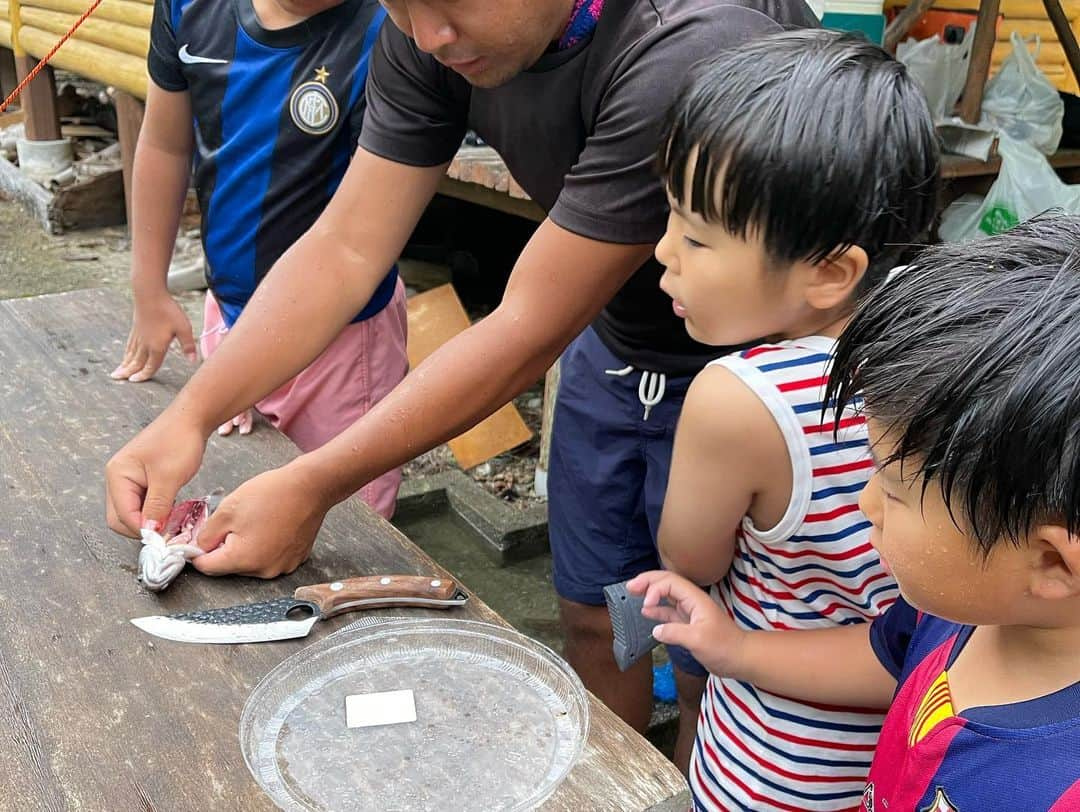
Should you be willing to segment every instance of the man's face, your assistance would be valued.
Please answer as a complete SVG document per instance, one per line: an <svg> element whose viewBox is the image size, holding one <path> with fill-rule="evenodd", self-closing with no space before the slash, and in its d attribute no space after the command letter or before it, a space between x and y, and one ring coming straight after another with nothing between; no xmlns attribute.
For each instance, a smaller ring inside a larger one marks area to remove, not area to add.
<svg viewBox="0 0 1080 812"><path fill-rule="evenodd" d="M536 62L552 41L560 36L570 16L574 0L380 0L396 26L414 40L419 48L462 76L473 86L485 88L498 87Z"/></svg>

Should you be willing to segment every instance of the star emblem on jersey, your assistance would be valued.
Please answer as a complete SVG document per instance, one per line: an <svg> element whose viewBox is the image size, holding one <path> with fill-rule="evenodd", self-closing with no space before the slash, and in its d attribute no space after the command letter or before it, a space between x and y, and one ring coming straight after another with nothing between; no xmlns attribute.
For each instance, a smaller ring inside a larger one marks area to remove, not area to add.
<svg viewBox="0 0 1080 812"><path fill-rule="evenodd" d="M933 800L930 805L923 807L919 812L958 812L957 807L954 806L946 794L943 788L938 787Z"/></svg>
<svg viewBox="0 0 1080 812"><path fill-rule="evenodd" d="M323 65L315 70L315 78L297 86L291 95L289 107L292 120L300 130L311 135L324 135L333 129L339 119L339 107L336 99L326 83L330 73Z"/></svg>

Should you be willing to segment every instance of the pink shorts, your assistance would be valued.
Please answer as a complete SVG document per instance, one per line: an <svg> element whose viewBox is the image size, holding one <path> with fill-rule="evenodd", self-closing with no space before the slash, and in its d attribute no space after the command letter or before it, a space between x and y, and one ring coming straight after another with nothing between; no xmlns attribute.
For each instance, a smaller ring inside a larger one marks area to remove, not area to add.
<svg viewBox="0 0 1080 812"><path fill-rule="evenodd" d="M257 410L305 452L318 448L353 424L402 380L408 371L406 348L407 326L404 286L399 278L393 297L382 311L368 320L348 325L320 356L298 375L255 405ZM363 487L358 493L364 501L386 519L392 516L401 479L401 469L394 469ZM203 333L200 342L204 357L209 357L223 341L227 331L219 306L209 290L205 300Z"/></svg>

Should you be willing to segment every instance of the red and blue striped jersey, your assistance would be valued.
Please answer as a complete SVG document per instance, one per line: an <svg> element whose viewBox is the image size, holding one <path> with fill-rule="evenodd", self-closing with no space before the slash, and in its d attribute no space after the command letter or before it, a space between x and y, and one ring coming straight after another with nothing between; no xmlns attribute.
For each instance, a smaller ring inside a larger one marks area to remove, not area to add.
<svg viewBox="0 0 1080 812"><path fill-rule="evenodd" d="M713 361L731 371L766 404L786 440L793 473L792 493L785 515L775 527L762 529L746 517L737 533L735 557L730 572L712 593L743 629L809 629L864 622L875 617L896 599L896 589L869 543L870 523L858 509L858 496L873 470L864 419L853 414L842 415L836 435L834 413L823 397L835 340L814 336L793 341L760 346ZM697 810L850 810L858 807L882 720L881 712L810 704L772 694L745 683L712 676L704 698L690 777Z"/></svg>
<svg viewBox="0 0 1080 812"><path fill-rule="evenodd" d="M1080 682L1040 698L1017 703L971 708L955 713L948 685L948 671L975 629L918 613L901 599L871 626L871 642L880 661L898 680L898 689L884 724L863 799L863 812L962 812L1004 809L1014 812L1074 812L1080 809Z"/></svg>

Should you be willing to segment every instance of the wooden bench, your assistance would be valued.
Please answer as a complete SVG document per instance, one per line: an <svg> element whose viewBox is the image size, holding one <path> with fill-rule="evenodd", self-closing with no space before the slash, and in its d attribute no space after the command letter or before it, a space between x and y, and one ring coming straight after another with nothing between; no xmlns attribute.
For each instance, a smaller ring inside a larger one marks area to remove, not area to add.
<svg viewBox="0 0 1080 812"><path fill-rule="evenodd" d="M119 294L97 290L0 302L0 522L0 614L0 738L0 808L16 810L223 810L241 812L274 808L244 767L238 741L238 721L244 702L259 679L290 654L350 621L348 616L320 623L306 640L230 646L185 645L151 638L127 622L131 617L228 605L290 594L296 586L347 576L381 573L446 574L432 559L355 499L330 512L311 560L290 576L269 582L239 578L207 578L190 569L160 596L145 591L135 580L138 543L110 533L103 519L103 465L110 455L161 411L184 382L189 369L172 355L155 382L135 385L112 382L107 374L121 354L131 305ZM662 755L593 698L585 755L543 809L573 812L588 810L685 810L690 802L682 776ZM197 494L236 486L259 471L285 463L297 452L285 438L264 425L248 438L212 438L203 469L185 493ZM454 616L503 623L478 598Z"/></svg>

